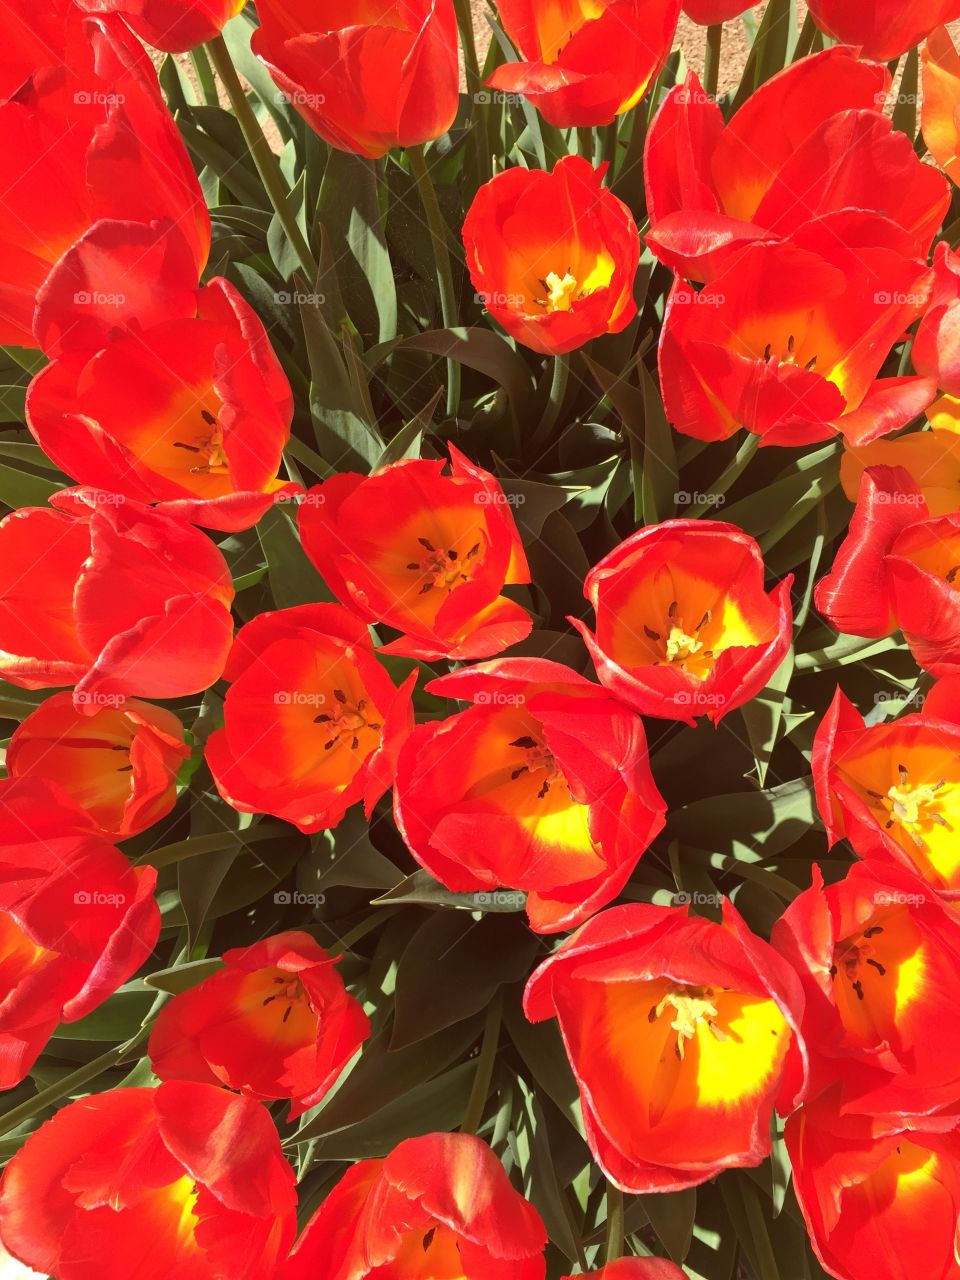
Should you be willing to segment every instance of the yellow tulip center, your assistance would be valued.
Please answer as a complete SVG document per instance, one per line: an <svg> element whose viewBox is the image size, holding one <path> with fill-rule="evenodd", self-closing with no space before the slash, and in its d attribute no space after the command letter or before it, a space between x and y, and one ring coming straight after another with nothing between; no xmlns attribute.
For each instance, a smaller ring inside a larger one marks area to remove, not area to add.
<svg viewBox="0 0 960 1280"><path fill-rule="evenodd" d="M314 723L321 725L328 736L324 747L324 751L329 751L343 744L349 744L351 750L356 751L360 744L359 734L366 729L378 734L383 724L367 719L368 702L363 698L352 704L341 689L333 689L332 713L323 712L314 717Z"/></svg>
<svg viewBox="0 0 960 1280"><path fill-rule="evenodd" d="M676 1055L680 1060L684 1059L686 1041L695 1038L699 1025L705 1025L717 1040L724 1041L728 1037L713 1021L719 1017L713 988L685 986L669 990L649 1014L649 1021L655 1022L669 1010L674 1014L669 1026L677 1033Z"/></svg>
<svg viewBox="0 0 960 1280"><path fill-rule="evenodd" d="M463 554L456 547L438 548L427 538L421 537L417 539L425 553L420 559L407 563L407 569L416 573L420 583L418 594L423 595L435 589L450 591L470 579L483 560L482 549L479 540Z"/></svg>
<svg viewBox="0 0 960 1280"><path fill-rule="evenodd" d="M890 787L881 802L890 815L887 830L898 823L918 847L924 847L920 831L924 823L932 822L947 827L947 822L939 811L941 799L938 793L946 786L946 779L942 779L935 784L912 784L909 780L908 769L903 765L898 765L898 782Z"/></svg>
<svg viewBox="0 0 960 1280"><path fill-rule="evenodd" d="M559 311L570 311L578 288L578 280L567 270L562 277L555 272L548 273L544 282L547 288L546 309L548 313Z"/></svg>
<svg viewBox="0 0 960 1280"><path fill-rule="evenodd" d="M662 631L646 625L643 629L647 638L663 645L663 656L657 659L655 665L674 664L682 671L703 680L713 668L714 651L707 648L699 633L712 622L712 612L707 610L696 625L688 632L680 614L678 603L672 601ZM696 660L691 668L687 665L694 659Z"/></svg>

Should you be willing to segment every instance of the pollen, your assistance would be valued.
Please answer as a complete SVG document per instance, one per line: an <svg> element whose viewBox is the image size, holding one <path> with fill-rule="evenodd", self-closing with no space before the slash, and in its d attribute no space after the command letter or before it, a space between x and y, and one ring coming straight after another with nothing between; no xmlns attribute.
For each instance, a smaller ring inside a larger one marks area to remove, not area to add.
<svg viewBox="0 0 960 1280"><path fill-rule="evenodd" d="M558 311L569 311L576 297L578 286L578 280L567 270L562 277L555 272L551 272L546 275L544 282L547 288L546 310L551 313Z"/></svg>
<svg viewBox="0 0 960 1280"><path fill-rule="evenodd" d="M716 1039L723 1041L728 1037L713 1021L719 1017L718 1008L714 1001L715 994L712 988L696 987L682 987L668 992L650 1011L649 1020L656 1021L669 1009L674 1015L669 1027L677 1033L676 1056L684 1061L686 1041L695 1038L701 1025L705 1025Z"/></svg>
<svg viewBox="0 0 960 1280"><path fill-rule="evenodd" d="M881 802L890 815L886 826L888 830L898 823L918 847L924 847L920 832L924 824L932 822L942 826L947 824L938 807L942 799L940 793L946 785L946 779L941 779L935 784L914 784L910 782L907 768L901 764L898 768L898 782L888 789L885 797L881 797Z"/></svg>

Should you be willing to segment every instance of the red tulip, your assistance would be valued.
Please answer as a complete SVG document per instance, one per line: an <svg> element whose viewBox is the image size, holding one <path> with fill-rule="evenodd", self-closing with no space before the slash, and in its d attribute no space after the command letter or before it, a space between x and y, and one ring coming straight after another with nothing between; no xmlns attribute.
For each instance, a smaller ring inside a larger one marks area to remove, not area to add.
<svg viewBox="0 0 960 1280"><path fill-rule="evenodd" d="M504 170L478 190L462 226L471 280L486 309L513 338L539 353L565 354L601 334L621 332L637 313L633 292L640 251L638 231L630 210L601 184L607 167L593 168L585 159L573 156L561 159L550 173L517 167Z"/></svg>
<svg viewBox="0 0 960 1280"><path fill-rule="evenodd" d="M852 49L836 48L799 60L764 83L725 124L719 105L703 91L694 72L668 93L651 126L645 149L645 176L651 228L645 239L658 258L692 281L712 280L728 266L734 254L750 242L782 240L810 220L845 209L882 213L908 233L909 256L925 259L949 203L948 186L932 167L921 163L904 133L895 130L882 111L891 76L883 67L857 62Z"/></svg>
<svg viewBox="0 0 960 1280"><path fill-rule="evenodd" d="M529 582L529 570L508 500L494 476L472 463L451 443L449 474L444 475L442 460L407 460L391 464L369 476L343 472L310 490L298 514L303 548L337 597L368 622L382 622L404 634L382 648L384 653L427 659L439 658L464 659L487 657L527 637L533 621L522 607L499 593L505 585ZM389 520L371 520L370 511L390 512Z"/></svg>
<svg viewBox="0 0 960 1280"><path fill-rule="evenodd" d="M726 22L755 7L756 0L683 0L683 13L693 21L705 26Z"/></svg>
<svg viewBox="0 0 960 1280"><path fill-rule="evenodd" d="M587 1142L602 1170L619 1188L636 1193L676 1190L698 1184L727 1168L758 1165L770 1151L770 1120L774 1106L785 1113L798 1103L804 1085L805 1051L799 1033L804 998L795 972L766 943L752 934L731 904L724 899L722 925L690 915L680 908L634 905L610 908L586 923L534 972L525 991L525 1011L532 1022L556 1016L580 1091Z"/></svg>
<svg viewBox="0 0 960 1280"><path fill-rule="evenodd" d="M844 1110L895 1115L924 1114L954 1102L960 1094L960 1030L953 1015L954 995L960 981L960 920L922 881L896 868L861 863L853 866L841 882L825 887L818 869L813 867L813 886L795 899L773 929L772 944L795 968L804 986L805 1010L801 1029L811 1053L812 1093L841 1083Z"/></svg>
<svg viewBox="0 0 960 1280"><path fill-rule="evenodd" d="M883 466L905 470L922 495L930 515L939 516L960 510L960 433L949 425L949 418L938 419L932 430L921 429L892 438L883 438L866 445L846 446L841 459L840 478L844 492L851 502L857 502L863 474L867 467Z"/></svg>
<svg viewBox="0 0 960 1280"><path fill-rule="evenodd" d="M176 777L181 765L190 755L181 721L170 710L131 698L118 707L104 706L89 715L74 707L71 693L62 691L48 698L18 726L11 738L5 758L9 777L46 778L56 783L110 836L121 840L148 828L170 812L176 801Z"/></svg>
<svg viewBox="0 0 960 1280"><path fill-rule="evenodd" d="M223 675L232 683L224 703L225 724L208 738L205 755L220 794L239 812L272 813L309 832L336 826L352 804L362 800L367 814L392 783L399 749L413 727L412 695L416 671L397 689L375 652L366 625L347 610L335 605L311 604L259 615L239 631Z"/></svg>
<svg viewBox="0 0 960 1280"><path fill-rule="evenodd" d="M818 609L840 633L882 638L900 628L918 664L937 675L956 674L960 666L960 583L956 583L960 564L960 512L930 518L923 495L904 468L879 466L864 470L857 504L847 536L838 552L831 572L818 582L814 598Z"/></svg>
<svg viewBox="0 0 960 1280"><path fill-rule="evenodd" d="M405 1140L384 1159L362 1161L352 1166L308 1222L279 1280L407 1280L462 1276L478 1280L544 1280L546 1234L536 1210L512 1187L500 1163L482 1140L465 1133L435 1134Z"/></svg>
<svg viewBox="0 0 960 1280"><path fill-rule="evenodd" d="M62 62L67 41L73 32L78 13L74 0L47 0L38 5L35 0L6 0L4 14L4 39L0 57L0 102L14 95L36 70ZM111 32L125 40L127 33L119 20L109 20ZM135 46L134 40L126 40L132 50Z"/></svg>
<svg viewBox="0 0 960 1280"><path fill-rule="evenodd" d="M874 214L848 210L809 221L781 242L748 245L698 294L678 279L669 300L660 342L660 374L666 415L679 432L708 440L729 438L743 427L761 436L763 444L801 445L827 439L839 431L854 443L864 443L903 427L932 402L936 386L927 378L878 376L891 350L926 306L934 277L924 263L911 257L912 245L904 230Z"/></svg>
<svg viewBox="0 0 960 1280"><path fill-rule="evenodd" d="M232 639L231 603L235 594L228 567L217 547L201 532L123 497L93 489L72 489L53 494L48 508L21 507L0 522L0 678L27 689L75 684L74 704L90 716L104 707L119 707L127 696L170 698L203 691L221 675Z"/></svg>
<svg viewBox="0 0 960 1280"><path fill-rule="evenodd" d="M929 307L918 328L912 351L913 364L920 374L930 378L951 397L960 396L960 348L957 343L960 332L960 256L952 251L946 241L940 241L936 247L934 258L935 284Z"/></svg>
<svg viewBox="0 0 960 1280"><path fill-rule="evenodd" d="M181 1079L221 1085L260 1100L291 1099L290 1120L319 1103L369 1034L370 1024L359 1003L348 994L331 958L308 934L290 931L223 954L225 968L175 997L161 1011L150 1038L149 1052L154 1072L162 1080Z"/></svg>
<svg viewBox="0 0 960 1280"><path fill-rule="evenodd" d="M44 1273L54 1272L60 1280L158 1280L168 1277L196 1280L227 1276L234 1280L271 1280L296 1232L296 1197L294 1171L283 1155L276 1130L264 1105L209 1085L174 1081L152 1088L121 1088L71 1102L32 1134L9 1163L0 1186L0 1235L11 1254Z"/></svg>
<svg viewBox="0 0 960 1280"><path fill-rule="evenodd" d="M960 2L956 0L809 0L809 10L817 25L829 36L860 48L861 56L881 62L895 60L918 44L935 28L960 17Z"/></svg>
<svg viewBox="0 0 960 1280"><path fill-rule="evenodd" d="M960 724L942 718L942 703L896 720L869 726L839 689L816 734L811 761L818 807L831 844L844 837L862 858L909 869L949 899L960 895L960 854L954 834L960 822L960 777L956 766L960 750Z"/></svg>
<svg viewBox="0 0 960 1280"><path fill-rule="evenodd" d="M955 1117L908 1122L895 1118L880 1121L862 1115L841 1113L836 1095L827 1095L789 1119L784 1136L793 1168L793 1182L814 1250L827 1272L840 1280L875 1280L878 1276L897 1280L960 1280L960 1267L956 1255L956 1227L960 1209L960 1138Z"/></svg>
<svg viewBox="0 0 960 1280"><path fill-rule="evenodd" d="M373 5L363 0L342 0L326 20L311 0L258 0L259 27L251 43L285 97L325 141L336 148L376 159L394 147L410 147L441 137L453 123L458 107L458 44L456 18L452 0L400 0L396 3Z"/></svg>
<svg viewBox="0 0 960 1280"><path fill-rule="evenodd" d="M769 594L764 589L764 566L757 542L733 525L701 519L677 519L638 530L605 557L588 573L583 591L596 613L596 633L578 619L571 619L589 649L599 678L614 694L641 713L693 723L706 714L715 724L733 709L748 701L765 686L789 649L792 623L791 575Z"/></svg>
<svg viewBox="0 0 960 1280"><path fill-rule="evenodd" d="M550 123L558 127L606 125L638 104L660 71L670 50L679 14L680 0L609 0L601 4L589 4L581 0L498 0L497 8L505 31L519 50L523 60L499 66L486 83L497 90L524 95Z"/></svg>
<svg viewBox="0 0 960 1280"><path fill-rule="evenodd" d="M117 19L84 17L71 4L60 19L52 47L41 37L41 60L11 99L0 104L0 123L5 141L0 160L0 342L36 347L32 326L36 295L53 264L93 225L103 218L142 221L164 218L176 223L183 237L194 283L205 265L210 245L210 218L193 167L179 133L160 94L155 72L140 46ZM4 27L5 41L19 24L9 20ZM120 287L115 278L104 286L111 295Z"/></svg>
<svg viewBox="0 0 960 1280"><path fill-rule="evenodd" d="M198 290L193 265L174 227L102 221L61 258L40 293L35 320L36 337L54 359L31 383L27 397L27 423L44 452L74 479L145 502L159 501L164 512L213 528L232 531L252 526L276 499L288 499L301 488L275 478L289 434L293 405L290 387L258 317L227 280L217 277Z"/></svg>
<svg viewBox="0 0 960 1280"><path fill-rule="evenodd" d="M0 1009L0 1088L9 1089L25 1078L59 1023L80 1020L110 997L148 959L158 938L161 918L153 896L157 874L151 866L131 868L124 857L104 837L96 823L53 783L40 778L19 778L0 782L0 966L2 970Z"/></svg>
<svg viewBox="0 0 960 1280"><path fill-rule="evenodd" d="M642 721L608 694L568 668L544 659L504 659L459 671L430 682L427 691L474 704L468 711L418 727L400 754L395 785L396 824L418 862L447 887L457 892L488 891L503 886L527 892L526 908L532 928L546 934L578 925L619 893L640 856L663 827L666 806L651 776Z"/></svg>
<svg viewBox="0 0 960 1280"><path fill-rule="evenodd" d="M590 1273L595 1280L687 1280L684 1271L672 1262L658 1258L624 1258L605 1265L595 1272ZM563 1280L579 1280L579 1277L569 1276Z"/></svg>
<svg viewBox="0 0 960 1280"><path fill-rule="evenodd" d="M173 53L184 52L217 36L228 21L243 9L246 0L75 0L80 8L90 13L120 13L141 40L157 49Z"/></svg>

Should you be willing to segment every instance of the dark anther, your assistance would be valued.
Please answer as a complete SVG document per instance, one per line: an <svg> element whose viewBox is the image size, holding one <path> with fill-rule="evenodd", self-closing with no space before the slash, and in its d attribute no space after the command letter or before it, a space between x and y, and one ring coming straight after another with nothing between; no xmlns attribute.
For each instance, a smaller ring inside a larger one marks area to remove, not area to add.
<svg viewBox="0 0 960 1280"><path fill-rule="evenodd" d="M536 740L530 736L523 736L513 741L508 745L515 747L530 749L535 748L537 745Z"/></svg>
<svg viewBox="0 0 960 1280"><path fill-rule="evenodd" d="M793 335L790 335L788 340L787 349L788 354L793 354L795 347L795 339Z"/></svg>
<svg viewBox="0 0 960 1280"><path fill-rule="evenodd" d="M420 566L418 562L411 562L406 565L408 570L419 570Z"/></svg>
<svg viewBox="0 0 960 1280"><path fill-rule="evenodd" d="M952 567L946 576L946 580L951 586L954 582L958 573L960 573L960 565Z"/></svg>
<svg viewBox="0 0 960 1280"><path fill-rule="evenodd" d="M529 771L526 765L519 767L511 772L511 779L515 780L523 774Z"/></svg>
<svg viewBox="0 0 960 1280"><path fill-rule="evenodd" d="M205 409L201 409L201 418L210 426L215 426L217 422L217 418Z"/></svg>
<svg viewBox="0 0 960 1280"><path fill-rule="evenodd" d="M335 699L342 704L346 704L347 700L345 695L342 690L334 689L333 691Z"/></svg>
<svg viewBox="0 0 960 1280"><path fill-rule="evenodd" d="M864 997L862 983L857 979L852 985L859 1001L863 1001Z"/></svg>
<svg viewBox="0 0 960 1280"><path fill-rule="evenodd" d="M646 636L651 639L659 641L662 638L660 633L645 625L643 629Z"/></svg>
<svg viewBox="0 0 960 1280"><path fill-rule="evenodd" d="M768 343L764 350L764 359L768 364L772 356L772 344Z"/></svg>
<svg viewBox="0 0 960 1280"><path fill-rule="evenodd" d="M652 1023L656 1021L657 1017L657 1007L652 1005L648 1013L648 1022Z"/></svg>
<svg viewBox="0 0 960 1280"><path fill-rule="evenodd" d="M469 550L466 556L466 559L471 559L477 555L480 549L480 545L481 544L477 543Z"/></svg>
<svg viewBox="0 0 960 1280"><path fill-rule="evenodd" d="M282 1020L283 1023L286 1023L292 1011L292 1005L288 1005L283 1015Z"/></svg>
<svg viewBox="0 0 960 1280"><path fill-rule="evenodd" d="M867 958L866 963L875 968L881 977L886 975L886 967L879 962L871 958Z"/></svg>
<svg viewBox="0 0 960 1280"><path fill-rule="evenodd" d="M548 793L550 788L550 784L549 780L545 780L537 794L537 799L544 799Z"/></svg>
<svg viewBox="0 0 960 1280"><path fill-rule="evenodd" d="M708 608L695 629L697 633L712 621L712 611Z"/></svg>
<svg viewBox="0 0 960 1280"><path fill-rule="evenodd" d="M194 453L200 453L201 449L197 446L190 445L182 442L175 442L173 447L182 449Z"/></svg>
<svg viewBox="0 0 960 1280"><path fill-rule="evenodd" d="M314 718L314 723L325 723L330 721L332 717L324 713L321 713Z"/></svg>
<svg viewBox="0 0 960 1280"><path fill-rule="evenodd" d="M458 553L455 549L451 549L447 551L448 558L452 561L456 561L458 558Z"/></svg>
<svg viewBox="0 0 960 1280"><path fill-rule="evenodd" d="M416 540L426 549L433 554L436 549L428 539L421 537Z"/></svg>
<svg viewBox="0 0 960 1280"><path fill-rule="evenodd" d="M804 367L806 371L811 371L815 368L817 361L817 357L813 356L807 363Z"/></svg>
<svg viewBox="0 0 960 1280"><path fill-rule="evenodd" d="M433 587L433 583L427 582L419 590L418 594L421 595L428 593Z"/></svg>
<svg viewBox="0 0 960 1280"><path fill-rule="evenodd" d="M872 926L865 931L863 936L868 939L872 938L884 932L883 926Z"/></svg>
<svg viewBox="0 0 960 1280"><path fill-rule="evenodd" d="M676 619L678 608L678 601L672 601L668 610L668 617L671 621Z"/></svg>

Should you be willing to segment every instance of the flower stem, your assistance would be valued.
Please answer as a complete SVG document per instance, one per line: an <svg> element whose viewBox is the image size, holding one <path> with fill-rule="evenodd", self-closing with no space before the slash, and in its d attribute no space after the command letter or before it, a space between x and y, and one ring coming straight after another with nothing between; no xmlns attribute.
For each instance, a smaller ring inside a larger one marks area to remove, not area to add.
<svg viewBox="0 0 960 1280"><path fill-rule="evenodd" d="M607 1190L607 1230L605 1260L607 1264L620 1259L623 1255L625 1232L624 1201L622 1191L608 1181Z"/></svg>
<svg viewBox="0 0 960 1280"><path fill-rule="evenodd" d="M429 228L440 294L442 320L445 328L455 328L457 321L456 295L447 239L448 233L433 183L430 177L422 146L408 147L411 172L415 180ZM447 358L447 417L456 418L460 396L460 368L455 360Z"/></svg>
<svg viewBox="0 0 960 1280"><path fill-rule="evenodd" d="M483 1116L484 1107L488 1097L496 1058L500 1035L503 994L501 989L496 994L489 1005L473 1084L461 1126L461 1132L475 1134L480 1126Z"/></svg>
<svg viewBox="0 0 960 1280"><path fill-rule="evenodd" d="M723 33L723 26L720 22L707 27L704 68L704 92L711 97L717 97Z"/></svg>
<svg viewBox="0 0 960 1280"><path fill-rule="evenodd" d="M210 59L225 88L250 153L272 205L303 270L311 284L317 280L318 266L290 206L289 195L281 173L277 158L272 151L246 95L222 36L217 36L206 45Z"/></svg>

